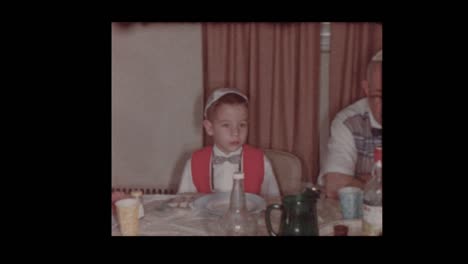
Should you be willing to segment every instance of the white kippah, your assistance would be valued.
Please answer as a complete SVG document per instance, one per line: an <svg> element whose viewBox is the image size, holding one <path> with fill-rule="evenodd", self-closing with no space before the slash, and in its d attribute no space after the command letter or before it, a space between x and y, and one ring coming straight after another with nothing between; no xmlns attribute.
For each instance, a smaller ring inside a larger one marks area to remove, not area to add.
<svg viewBox="0 0 468 264"><path fill-rule="evenodd" d="M371 61L382 61L382 50L378 51L372 58Z"/></svg>
<svg viewBox="0 0 468 264"><path fill-rule="evenodd" d="M230 93L237 94L241 96L248 102L248 100L247 96L242 93L239 89L233 88L221 88L214 90L207 100L204 110L204 115L205 119L207 116L207 112L208 108L220 98L225 95Z"/></svg>

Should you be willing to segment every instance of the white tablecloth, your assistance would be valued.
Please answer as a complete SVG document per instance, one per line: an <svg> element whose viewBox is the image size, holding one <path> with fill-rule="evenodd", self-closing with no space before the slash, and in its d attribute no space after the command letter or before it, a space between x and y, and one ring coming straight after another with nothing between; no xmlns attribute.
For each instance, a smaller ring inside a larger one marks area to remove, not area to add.
<svg viewBox="0 0 468 264"><path fill-rule="evenodd" d="M192 209L189 205L190 201L193 201L197 196L185 194L175 195L159 195L143 195L143 201L145 216L139 221L139 230L141 236L213 236L222 235L219 231L217 222L219 217L215 216ZM339 202L335 200L320 198L317 203L317 208L319 227L342 218L339 206ZM269 236L265 224L264 210L263 212L257 214L258 228L257 236ZM280 214L279 210L272 210L272 224L275 231L278 231ZM117 237L121 235L117 222L112 216L112 235ZM281 197L275 197L266 200L267 205L274 203L281 203ZM168 201L173 201L173 198L181 199L186 198L180 203L168 203Z"/></svg>

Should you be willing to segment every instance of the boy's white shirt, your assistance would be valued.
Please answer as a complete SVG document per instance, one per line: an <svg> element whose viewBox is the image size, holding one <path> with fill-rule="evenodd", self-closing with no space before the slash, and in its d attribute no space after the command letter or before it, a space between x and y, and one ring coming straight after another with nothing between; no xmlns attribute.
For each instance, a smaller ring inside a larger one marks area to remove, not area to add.
<svg viewBox="0 0 468 264"><path fill-rule="evenodd" d="M233 173L238 171L238 164L233 164L229 162L225 162L217 165L213 165L214 180L214 192L231 192L233 182L232 177ZM265 197L274 196L279 196L280 194L278 185L269 159L264 154L264 177L260 194ZM180 185L179 186L178 193L191 192L198 192L193 182L191 171L191 158L189 158L185 165ZM213 148L213 153L217 156L229 157L233 155L237 155L242 153L242 147L235 151L228 154L223 153L215 144Z"/></svg>

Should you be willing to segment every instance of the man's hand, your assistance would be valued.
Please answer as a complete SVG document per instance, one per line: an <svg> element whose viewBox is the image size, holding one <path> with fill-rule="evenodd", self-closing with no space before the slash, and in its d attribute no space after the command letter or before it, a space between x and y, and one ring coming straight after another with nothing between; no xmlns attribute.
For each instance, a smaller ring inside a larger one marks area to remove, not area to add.
<svg viewBox="0 0 468 264"><path fill-rule="evenodd" d="M366 184L372 177L373 176L369 173L365 174L361 174L356 176L358 180L359 180L364 184Z"/></svg>
<svg viewBox="0 0 468 264"><path fill-rule="evenodd" d="M363 189L366 182L370 179L371 175L369 174L363 174L356 177L349 175L338 173L329 173L324 176L325 182L325 191L327 198L338 199L338 190L343 187L351 186L356 187Z"/></svg>

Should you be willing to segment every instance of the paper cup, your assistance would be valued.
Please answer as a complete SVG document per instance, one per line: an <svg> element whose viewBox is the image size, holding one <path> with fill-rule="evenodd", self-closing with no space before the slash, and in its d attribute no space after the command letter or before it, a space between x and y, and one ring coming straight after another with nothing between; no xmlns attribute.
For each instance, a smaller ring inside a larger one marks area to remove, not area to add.
<svg viewBox="0 0 468 264"><path fill-rule="evenodd" d="M338 193L340 201L341 211L344 219L357 219L362 217L363 192L360 188L354 187L345 187L338 190Z"/></svg>
<svg viewBox="0 0 468 264"><path fill-rule="evenodd" d="M124 236L137 236L139 232L139 222L138 218L139 214L139 201L135 199L122 199L115 203L117 211L117 215L119 223L121 234Z"/></svg>

